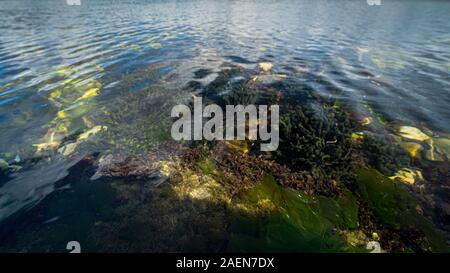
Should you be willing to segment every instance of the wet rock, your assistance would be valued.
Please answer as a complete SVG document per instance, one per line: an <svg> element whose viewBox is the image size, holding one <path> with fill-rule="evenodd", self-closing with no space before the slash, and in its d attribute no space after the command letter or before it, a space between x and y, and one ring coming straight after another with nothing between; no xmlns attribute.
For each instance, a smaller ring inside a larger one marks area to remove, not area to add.
<svg viewBox="0 0 450 273"><path fill-rule="evenodd" d="M112 154L108 154L106 155L102 155L98 161L97 165L97 169L96 173L89 179L94 180L98 179L101 177L106 173L108 172L108 168L114 164L114 163L118 163L122 161L124 159L120 158L121 159L115 158Z"/></svg>

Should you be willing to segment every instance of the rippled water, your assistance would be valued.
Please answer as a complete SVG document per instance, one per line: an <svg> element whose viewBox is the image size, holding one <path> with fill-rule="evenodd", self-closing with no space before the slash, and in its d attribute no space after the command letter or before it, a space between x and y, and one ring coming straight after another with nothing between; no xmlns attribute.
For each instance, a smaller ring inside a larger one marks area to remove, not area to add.
<svg viewBox="0 0 450 273"><path fill-rule="evenodd" d="M381 6L368 6L364 0L332 1L139 1L82 0L82 6L68 6L64 0L22 1L0 0L0 157L11 163L21 163L22 168L9 179L0 181L0 219L33 205L56 189L54 183L67 175L67 171L81 157L47 162L44 148L56 142L60 148L81 134L108 127L108 136L90 145L83 145L84 153L101 152L114 149L140 152L149 142L158 140L158 129L174 102L190 98L192 90L184 88L195 80L197 71L208 71L200 83L205 84L212 80L227 63L254 69L260 61L272 62L277 72L295 76L298 84L324 96L334 96L352 104L357 113L368 105L387 118L407 124L421 125L444 134L450 134L450 1L407 1L385 0Z"/></svg>

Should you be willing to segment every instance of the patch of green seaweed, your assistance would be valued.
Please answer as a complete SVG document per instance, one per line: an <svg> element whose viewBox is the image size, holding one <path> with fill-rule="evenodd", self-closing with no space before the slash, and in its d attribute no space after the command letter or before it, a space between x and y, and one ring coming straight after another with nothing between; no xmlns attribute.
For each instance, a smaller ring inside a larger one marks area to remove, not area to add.
<svg viewBox="0 0 450 273"><path fill-rule="evenodd" d="M433 252L447 252L448 248L441 234L436 231L432 223L418 212L420 207L418 202L404 185L394 182L374 169L359 169L356 173L357 192L362 199L366 201L369 207L380 222L387 227L398 230L410 227L420 230L425 236L427 240L426 245L423 247Z"/></svg>
<svg viewBox="0 0 450 273"><path fill-rule="evenodd" d="M261 183L239 196L236 207L232 214L231 235L229 246L229 251L240 251L247 252L256 251L279 252L336 252L363 251L347 244L344 238L339 235L336 228L355 228L357 224L357 202L349 193L338 199L322 197L316 198L297 191L279 186L271 175L266 175Z"/></svg>

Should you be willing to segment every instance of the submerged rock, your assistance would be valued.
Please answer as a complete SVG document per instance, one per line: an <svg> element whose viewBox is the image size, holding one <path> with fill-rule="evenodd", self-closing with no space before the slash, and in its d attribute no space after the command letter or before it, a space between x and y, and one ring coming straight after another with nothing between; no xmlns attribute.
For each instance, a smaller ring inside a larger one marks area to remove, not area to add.
<svg viewBox="0 0 450 273"><path fill-rule="evenodd" d="M2 174L6 174L7 173L9 169L9 165L7 161L3 159L0 159L0 176L1 178Z"/></svg>
<svg viewBox="0 0 450 273"><path fill-rule="evenodd" d="M420 141L424 141L430 139L430 137L421 131L417 128L410 126L401 126L398 130L399 135L403 137L408 139Z"/></svg>
<svg viewBox="0 0 450 273"><path fill-rule="evenodd" d="M400 170L393 176L388 177L393 180L397 179L402 182L407 184L412 185L418 180L423 180L423 178L422 173L418 170L413 170L406 168L404 168Z"/></svg>
<svg viewBox="0 0 450 273"><path fill-rule="evenodd" d="M92 88L88 90L81 96L81 97L74 101L77 102L81 100L88 99L89 99L94 97L98 95L98 91L101 89L98 88Z"/></svg>
<svg viewBox="0 0 450 273"><path fill-rule="evenodd" d="M433 138L433 142L438 151L441 155L444 155L448 158L446 159L450 159L450 139L446 138Z"/></svg>
<svg viewBox="0 0 450 273"><path fill-rule="evenodd" d="M361 125L366 126L371 124L373 120L372 117L365 117L367 118L363 118L360 122Z"/></svg>
<svg viewBox="0 0 450 273"><path fill-rule="evenodd" d="M0 159L0 170L4 170L8 168L9 166L8 162L6 160L2 159Z"/></svg>
<svg viewBox="0 0 450 273"><path fill-rule="evenodd" d="M58 148L58 152L59 152L65 156L68 156L72 154L75 150L77 146L77 145L76 141L75 143L71 143L67 144L59 149Z"/></svg>
<svg viewBox="0 0 450 273"><path fill-rule="evenodd" d="M33 146L36 147L36 154L41 155L44 151L57 149L61 144L61 142L64 136L64 133L60 131L53 128L52 128L47 131L47 132L43 139L43 143L33 144Z"/></svg>
<svg viewBox="0 0 450 273"><path fill-rule="evenodd" d="M422 149L423 149L421 144L412 142L401 141L399 145L406 151L408 152L410 156L414 158L419 156Z"/></svg>
<svg viewBox="0 0 450 273"><path fill-rule="evenodd" d="M259 75L252 77L252 82L259 83L263 85L270 85L276 83L276 82L281 80L287 78L287 75L283 74L262 74L264 75Z"/></svg>
<svg viewBox="0 0 450 273"><path fill-rule="evenodd" d="M425 158L430 161L441 161L445 160L443 158L436 148L435 144L433 139L429 139L425 142L429 145L429 149L425 151Z"/></svg>
<svg viewBox="0 0 450 273"><path fill-rule="evenodd" d="M270 72L272 70L273 66L273 64L268 62L260 62L262 63L258 63L260 64L258 65L261 71L262 70L264 72Z"/></svg>
<svg viewBox="0 0 450 273"><path fill-rule="evenodd" d="M45 143L33 144L34 147L36 147L36 153L38 154L44 151L58 148L60 146L60 142L49 142Z"/></svg>
<svg viewBox="0 0 450 273"><path fill-rule="evenodd" d="M84 140L90 137L91 136L95 135L100 132L104 130L107 130L107 128L106 126L102 126L98 125L99 126L94 126L94 127L84 132L78 136L77 141Z"/></svg>

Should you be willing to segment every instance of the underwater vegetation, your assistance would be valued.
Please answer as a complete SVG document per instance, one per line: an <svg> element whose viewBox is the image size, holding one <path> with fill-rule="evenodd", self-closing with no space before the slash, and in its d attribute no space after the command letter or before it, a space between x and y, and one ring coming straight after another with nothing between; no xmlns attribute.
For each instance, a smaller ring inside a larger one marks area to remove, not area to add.
<svg viewBox="0 0 450 273"><path fill-rule="evenodd" d="M349 193L338 198L314 197L279 185L272 176L267 174L259 184L241 195L236 202L232 215L231 235L229 250L236 251L299 252L341 252L358 250L347 243L344 236L338 233L337 228L348 229L353 229L357 227L357 201ZM248 213L242 215L241 210Z"/></svg>
<svg viewBox="0 0 450 273"><path fill-rule="evenodd" d="M42 126L43 136L37 139L33 138L27 139L27 145L22 152L22 158L47 158L59 154L66 156L71 155L79 145L91 137L103 131L107 131L107 126L97 124L92 115L92 111L96 109L95 99L102 91L102 84L97 78L103 72L103 68L98 65L92 65L83 71L71 65L61 65L54 68L54 72L51 75L58 84L49 84L46 82L41 83L39 87L39 95L47 100L52 112L55 112L53 119L46 124Z"/></svg>
<svg viewBox="0 0 450 273"><path fill-rule="evenodd" d="M285 112L281 114L280 127L280 143L279 148L276 152L276 159L296 170L308 171L330 177L338 180L343 176L347 175L354 164L352 164L352 142L351 137L353 128L350 120L343 111L337 111L331 107L324 104L322 109L313 109L306 107L298 106L288 107Z"/></svg>
<svg viewBox="0 0 450 273"><path fill-rule="evenodd" d="M102 141L118 149L109 149L89 160L90 169L96 170L88 174L90 183L100 183L114 193L112 208L108 217L96 221L85 231L91 243L88 247L93 251L126 252L136 251L157 252L370 252L374 244L379 244L382 252L448 252L448 216L443 205L448 201L448 195L436 194L449 183L448 152L448 139L442 135L430 133L415 127L395 124L371 111L362 118L352 112L351 108L336 100L315 95L294 80L296 75L281 75L271 63L262 63L254 70L233 66L224 67L215 80L205 86L191 82L184 88L190 91L198 90L205 100L223 106L227 104L280 104L280 146L276 152L260 152L256 141L245 140L231 141L194 141L178 143L173 142L161 125L167 123L158 112L148 119L140 118L128 126L117 127L111 126L128 120L128 112L146 112L146 107L156 107L165 101L157 88L151 90L153 104L148 106L139 94L128 99L141 103L137 109L119 103L116 107L121 111L110 110L105 125L95 125L70 140L76 145L101 132ZM3 174L10 172L11 162L0 161L0 166ZM382 134L371 126L383 124L387 134ZM206 76L211 71L203 70L194 74L198 77ZM295 93L305 99L301 102L290 98ZM69 155L74 147L65 145L64 151Z"/></svg>
<svg viewBox="0 0 450 273"><path fill-rule="evenodd" d="M263 64L253 71L238 67L226 68L209 84L200 88L205 99L223 106L227 104L279 103L281 108L279 149L275 152L263 153L255 149L255 141L191 142L182 145L170 144L131 158L121 158L104 163L97 177L111 182L122 202L117 211L128 221L100 224L93 232L101 245L104 236L114 241L125 230L131 236L140 236L139 244L128 248L151 251L177 251L358 252L369 252L374 241L380 243L382 251L397 252L448 252L448 245L441 231L437 230L435 212L421 197L428 175L422 175L423 166L416 161L418 154L430 149L430 137L414 127L398 127L372 111L362 120L352 113L351 109L337 101L311 95L309 90L298 90L298 85L289 82L289 76L280 77L271 65ZM369 128L374 122L395 128L387 137ZM291 102L290 97L293 92L304 92L305 103ZM441 156L446 149L438 139L435 151ZM128 240L110 243L108 251L116 249ZM419 144L423 148L405 149L404 142ZM258 77L266 77L261 83Z"/></svg>
<svg viewBox="0 0 450 273"><path fill-rule="evenodd" d="M322 197L316 198L307 193L279 185L274 179L286 184L295 179L298 188L319 187L314 183L308 185L308 181L296 180L287 169L277 170L280 166L273 162L244 155L243 159L237 162L235 158L243 155L223 145L217 144L213 151L201 146L194 149L170 146L167 160L160 161L150 154L143 160L139 158L115 159L116 163L103 165L99 178L109 182L117 192L121 204L117 210L123 221L97 224L92 236L96 238L102 250L119 251L128 240L116 240L125 236L134 236L140 239L138 245L130 246L132 250L161 251L307 251L313 251L314 247L322 244L321 251L340 251L349 250L345 236L332 229L336 227L344 229L357 227L357 209L356 200L347 191L339 197L333 198ZM276 239L286 231L292 229L292 237L303 245L267 245L260 243L258 248L252 248L250 244L244 244L248 248L243 248L242 241L248 239L247 230L239 228L243 221L256 221L261 228L259 240ZM272 225L276 229L264 235L263 230ZM155 188L150 186L161 179L166 181ZM323 236L328 236L332 242L324 243ZM108 244L103 244L106 237L113 241ZM256 161L242 167L243 162L251 162ZM285 207L280 207L280 202L286 202ZM285 209L290 212L286 217ZM275 175L266 175L269 171ZM319 245L311 244L314 240ZM340 206L346 204L345 210Z"/></svg>
<svg viewBox="0 0 450 273"><path fill-rule="evenodd" d="M393 182L391 180L375 170L362 169L357 172L357 192L372 210L377 219L385 226L396 229L407 229L405 228L415 229L423 237L416 242L421 246L416 248L428 251L438 252L447 251L447 247L443 239L442 235L435 230L431 222L424 217L421 213L421 208L418 202L408 190L401 184Z"/></svg>

